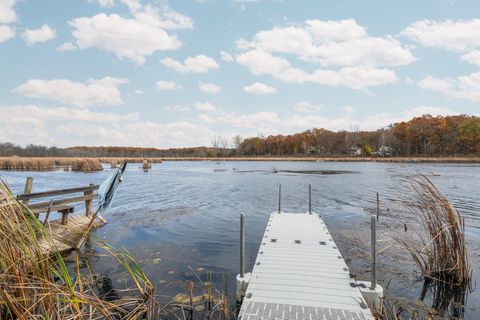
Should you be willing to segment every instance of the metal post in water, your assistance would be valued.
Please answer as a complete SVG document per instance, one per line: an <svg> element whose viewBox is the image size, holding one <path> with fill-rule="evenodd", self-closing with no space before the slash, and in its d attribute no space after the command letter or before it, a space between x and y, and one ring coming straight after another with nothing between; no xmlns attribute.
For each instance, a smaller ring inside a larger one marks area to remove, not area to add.
<svg viewBox="0 0 480 320"><path fill-rule="evenodd" d="M245 236L244 217L244 213L241 213L240 216L240 277L244 279L245 271Z"/></svg>
<svg viewBox="0 0 480 320"><path fill-rule="evenodd" d="M281 184L279 184L279 188L278 201L278 211L280 214L281 210Z"/></svg>
<svg viewBox="0 0 480 320"><path fill-rule="evenodd" d="M376 218L373 214L371 217L371 255L372 259L371 274L371 290L375 290L377 282L376 273L376 253L377 255L376 246Z"/></svg>
<svg viewBox="0 0 480 320"><path fill-rule="evenodd" d="M378 222L380 211L379 196L379 195L378 191L376 194L377 208L377 216L376 218Z"/></svg>
<svg viewBox="0 0 480 320"><path fill-rule="evenodd" d="M312 204L311 189L311 184L309 184L309 214L312 214Z"/></svg>

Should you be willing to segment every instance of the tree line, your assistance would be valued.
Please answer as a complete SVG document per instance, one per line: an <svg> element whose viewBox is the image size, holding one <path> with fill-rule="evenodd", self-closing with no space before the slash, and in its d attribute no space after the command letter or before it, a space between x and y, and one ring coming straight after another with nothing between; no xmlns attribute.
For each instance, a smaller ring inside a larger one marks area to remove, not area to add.
<svg viewBox="0 0 480 320"><path fill-rule="evenodd" d="M11 143L0 143L0 156L49 157L138 157L142 158L155 157L214 157L245 156L361 156L423 156L428 157L480 155L480 118L476 116L461 115L451 116L438 116L424 115L410 120L393 124L386 128L373 131L334 131L316 128L302 132L289 135L275 135L254 137L243 139L239 136L235 136L230 142L219 135L211 139L211 147L177 148L164 149L152 148L103 146L97 147L82 147L60 148L31 144L24 147Z"/></svg>
<svg viewBox="0 0 480 320"><path fill-rule="evenodd" d="M373 131L333 131L322 129L313 129L290 135L273 135L266 137L254 137L246 139L239 145L237 153L241 155L258 156L299 156L303 155L318 156L343 156L347 155L378 156L420 156L431 157L480 155L480 118L476 116L461 115L453 116L438 116L424 115L410 120L393 124L386 128Z"/></svg>

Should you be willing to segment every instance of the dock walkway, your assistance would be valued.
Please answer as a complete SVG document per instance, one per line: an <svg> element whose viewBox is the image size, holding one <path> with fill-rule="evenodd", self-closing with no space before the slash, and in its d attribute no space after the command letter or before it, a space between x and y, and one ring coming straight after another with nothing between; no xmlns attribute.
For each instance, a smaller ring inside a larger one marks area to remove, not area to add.
<svg viewBox="0 0 480 320"><path fill-rule="evenodd" d="M271 214L248 284L239 314L239 320L258 320L297 319L301 320L330 319L374 319L354 279L350 277L350 272L327 228L321 217L314 213L298 214L290 213L276 212Z"/></svg>

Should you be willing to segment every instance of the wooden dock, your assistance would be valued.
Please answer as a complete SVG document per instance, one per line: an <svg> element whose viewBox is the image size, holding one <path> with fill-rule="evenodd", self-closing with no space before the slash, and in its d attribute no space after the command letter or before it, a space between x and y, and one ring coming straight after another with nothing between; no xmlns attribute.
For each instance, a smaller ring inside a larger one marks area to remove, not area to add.
<svg viewBox="0 0 480 320"><path fill-rule="evenodd" d="M100 215L94 215L93 208L93 202L97 195L98 185L91 184L87 186L67 189L45 191L32 193L33 179L29 177L26 182L23 194L17 195L17 200L28 206L31 211L49 231L50 238L46 238L40 239L40 246L46 255L50 255L57 251L63 253L80 247L85 239L85 233L90 231L106 223L105 219ZM84 203L85 207L85 212L81 214L74 214L75 204ZM56 220L49 220L50 216L52 212L57 212L61 214L61 218ZM50 198L46 202L45 198Z"/></svg>
<svg viewBox="0 0 480 320"><path fill-rule="evenodd" d="M83 234L87 228L92 218L81 214L77 214L69 217L67 223L63 225L61 219L50 221L49 220L46 226L49 231L52 241L44 239L40 240L40 245L44 253L49 255L53 253L57 250L62 253L72 250L76 248ZM104 219L100 216L97 216L99 220L94 220L92 226L92 230L103 225L103 223L100 219Z"/></svg>
<svg viewBox="0 0 480 320"><path fill-rule="evenodd" d="M374 319L373 315L363 297L358 284L350 275L349 269L321 217L314 213L298 214L290 213L276 212L271 214L252 272L249 276L248 284L239 313L239 320L271 320L296 319L300 320L333 319Z"/></svg>

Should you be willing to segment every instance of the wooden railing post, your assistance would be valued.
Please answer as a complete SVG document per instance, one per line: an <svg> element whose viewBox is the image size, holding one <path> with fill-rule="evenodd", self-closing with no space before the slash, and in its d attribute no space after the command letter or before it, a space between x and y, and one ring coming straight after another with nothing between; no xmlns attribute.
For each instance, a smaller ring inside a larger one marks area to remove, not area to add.
<svg viewBox="0 0 480 320"><path fill-rule="evenodd" d="M33 184L33 177L27 177L24 189L24 194L30 194L32 190ZM29 199L26 199L22 202L26 205L30 204L29 203Z"/></svg>
<svg viewBox="0 0 480 320"><path fill-rule="evenodd" d="M92 212L93 202L93 198L92 198L85 200L86 214L86 216L90 216ZM89 196L93 195L93 190L89 190L84 192L84 196ZM93 186L93 184L90 184L90 186Z"/></svg>

